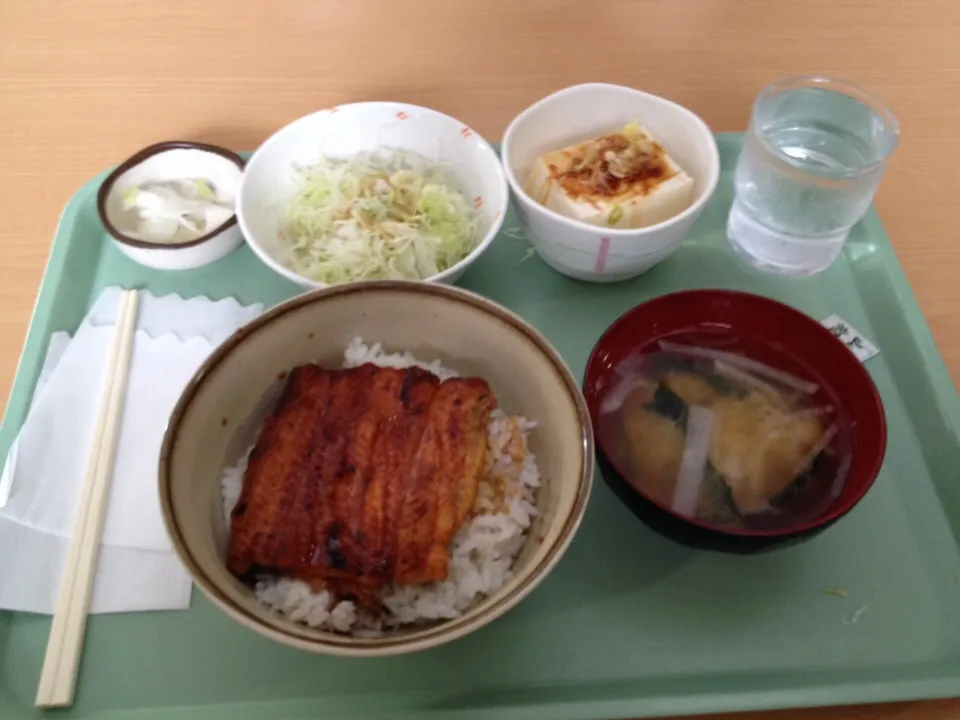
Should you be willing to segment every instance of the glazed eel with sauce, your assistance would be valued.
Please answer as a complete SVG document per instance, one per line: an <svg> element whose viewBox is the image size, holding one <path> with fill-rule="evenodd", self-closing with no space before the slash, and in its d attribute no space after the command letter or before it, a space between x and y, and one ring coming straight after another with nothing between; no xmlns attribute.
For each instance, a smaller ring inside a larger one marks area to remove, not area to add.
<svg viewBox="0 0 960 720"><path fill-rule="evenodd" d="M394 369L367 364L347 370L329 370L314 364L293 369L277 408L266 422L250 456L239 501L232 512L227 568L236 576L250 581L260 574L281 574L308 582L315 589L325 588L339 598L352 598L365 605L375 605L375 593L387 583L414 584L447 579L450 541L470 514L484 469L489 416L497 403L486 381L476 378L440 380L430 372L418 368Z"/></svg>

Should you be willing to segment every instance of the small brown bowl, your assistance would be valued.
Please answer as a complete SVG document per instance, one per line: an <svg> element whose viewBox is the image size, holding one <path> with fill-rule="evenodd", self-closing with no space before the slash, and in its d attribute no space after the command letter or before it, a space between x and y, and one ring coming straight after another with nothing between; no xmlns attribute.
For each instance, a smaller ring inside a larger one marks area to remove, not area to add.
<svg viewBox="0 0 960 720"><path fill-rule="evenodd" d="M223 200L233 203L245 166L244 159L229 150L209 144L183 141L167 141L148 146L131 156L110 173L100 186L97 198L97 208L101 222L123 253L139 264L162 270L186 270L209 264L229 254L243 242L235 213L217 227L198 238L176 243L151 242L131 236L124 226L129 223L123 208L123 198L128 191L150 181L165 181L197 177L207 178Z"/></svg>
<svg viewBox="0 0 960 720"><path fill-rule="evenodd" d="M217 349L188 384L171 417L162 448L159 472L162 513L175 550L196 582L213 603L243 625L281 643L310 651L345 656L380 656L412 652L457 639L495 620L532 592L558 562L577 531L589 497L594 473L594 450L589 413L575 377L547 341L519 317L491 301L455 287L418 282L380 281L345 285L304 294L279 305L241 329ZM254 596L252 589L228 573L225 562L227 539L220 485L222 470L232 466L256 438L260 425L292 368L312 361L340 368L347 345L358 336L368 343L379 342L390 352L409 351L422 360L437 360L462 374L483 377L491 386L502 409L509 414L518 414L539 423L530 436L530 448L538 460L541 483L537 496L538 515L528 532L526 543L512 566L512 576L500 590L478 602L455 619L395 631L380 637L357 637L313 629L273 613Z"/></svg>

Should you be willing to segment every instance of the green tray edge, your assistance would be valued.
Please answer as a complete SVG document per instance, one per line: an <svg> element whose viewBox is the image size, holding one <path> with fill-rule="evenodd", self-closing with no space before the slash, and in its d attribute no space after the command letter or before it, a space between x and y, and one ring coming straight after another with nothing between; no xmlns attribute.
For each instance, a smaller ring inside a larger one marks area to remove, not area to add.
<svg viewBox="0 0 960 720"><path fill-rule="evenodd" d="M390 717L395 720L434 717L469 720L491 717L492 711L499 720L622 718L797 708L932 699L960 696L960 668L929 665L914 667L911 676L891 681L883 668L874 669L874 677L838 684L827 676L810 678L814 682L804 683L803 673L799 673L794 687L764 687L763 679L726 678L735 689L727 691L714 689L693 695L681 693L646 696L632 683L606 684L610 697L601 699L579 695L585 688L575 685L532 689L511 706L454 709L442 696L432 696L432 704L420 694L386 695L373 704L360 698L344 718ZM26 415L43 358L46 338L60 291L69 291L69 232L83 204L96 193L109 168L88 180L72 195L60 216L12 385L0 424L0 456L5 456ZM955 387L914 293L875 208L871 208L865 221L873 225L871 234L885 241L874 250L887 272L908 327L920 352L927 387ZM83 715L90 720L115 720L120 717L162 720L190 720L202 718L241 720L267 717L313 717L321 699L295 700L247 704L172 706L131 711L127 709ZM955 393L937 396L950 435L960 439L960 397ZM0 718L14 718L12 705L0 695ZM384 699L396 700L397 711L384 714L382 706ZM718 141L739 139L743 133L716 133ZM0 610L0 642L10 614ZM551 700L536 701L545 694Z"/></svg>

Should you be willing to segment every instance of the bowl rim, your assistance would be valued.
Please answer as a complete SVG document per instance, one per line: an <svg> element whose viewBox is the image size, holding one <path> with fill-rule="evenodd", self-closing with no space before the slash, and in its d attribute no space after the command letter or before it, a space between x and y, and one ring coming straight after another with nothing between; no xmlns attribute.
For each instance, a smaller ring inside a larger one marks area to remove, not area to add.
<svg viewBox="0 0 960 720"><path fill-rule="evenodd" d="M370 282L362 280L354 280L331 285L305 277L285 266L268 253L254 233L250 229L246 217L243 189L250 174L249 168L264 151L295 126L320 116L349 109L378 108L390 108L405 112L423 113L444 119L469 130L471 139L478 143L485 155L489 156L496 171L503 194L502 203L497 207L492 224L485 235L469 253L454 265L438 273L413 282L437 283L463 272L490 246L500 232L508 211L510 196L510 188L504 166L497 152L486 138L459 119L429 107L391 100L372 100L341 104L309 113L293 120L275 131L251 154L237 190L236 214L241 231L249 246L261 261L277 273L302 286L314 289L323 289L358 282Z"/></svg>
<svg viewBox="0 0 960 720"><path fill-rule="evenodd" d="M158 469L158 484L163 521L175 551L197 585L213 604L241 624L271 639L290 646L315 652L343 656L382 656L413 652L442 644L467 635L503 615L531 593L562 558L581 525L593 486L596 457L591 415L578 381L559 353L542 334L516 314L491 300L470 291L452 286L404 280L382 280L349 283L300 294L268 310L238 330L214 350L187 383L173 410L162 440ZM553 545L539 563L526 571L524 580L494 604L486 597L471 609L479 611L471 617L442 621L399 637L387 635L376 638L360 638L327 633L323 639L312 639L290 634L279 628L266 625L256 616L224 596L215 582L200 569L184 539L172 509L171 486L171 461L186 411L211 374L247 339L288 313L313 305L321 306L328 298L380 291L385 292L412 292L463 304L498 318L526 337L555 368L578 415L580 430L581 463L578 473L578 488L571 508Z"/></svg>
<svg viewBox="0 0 960 720"><path fill-rule="evenodd" d="M140 149L111 171L103 181L98 189L96 206L101 223L110 235L118 242L136 248L156 250L180 250L196 246L211 240L238 223L236 206L232 215L225 221L212 230L197 238L179 243L158 243L130 237L118 230L109 219L106 210L106 204L116 182L126 172L154 156L173 150L196 150L220 156L236 164L242 175L245 168L246 161L238 154L226 148L208 143L179 140L159 142Z"/></svg>
<svg viewBox="0 0 960 720"><path fill-rule="evenodd" d="M569 228L595 233L600 232L611 239L620 238L635 238L649 235L696 217L710 201L716 190L721 172L719 149L713 132L703 119L691 110L667 98L624 85L592 82L568 86L541 98L515 116L508 125L501 143L501 156L508 182L515 196L529 208ZM640 228L617 228L596 226L566 216L541 204L528 194L516 177L509 161L512 137L520 123L537 110L568 94L575 94L588 89L601 89L617 92L624 92L670 109L689 118L707 140L706 147L711 160L707 183L701 196L682 212L656 224Z"/></svg>
<svg viewBox="0 0 960 720"><path fill-rule="evenodd" d="M870 479L855 493L823 514L801 526L769 529L731 529L679 514L631 484L607 451L606 447L595 426L595 442L597 450L634 493L673 518L698 529L730 537L761 540L791 537L828 526L848 513L865 497L877 479L886 455L888 432L885 409L877 387L866 368L849 350L850 369L865 379L869 394L868 401L875 412L879 427L878 445L879 451L874 458L869 458L864 472ZM796 322L806 325L809 330L832 342L840 342L829 330L807 314L784 303L765 296L739 290L702 288L676 291L652 298L625 311L604 331L592 349L584 370L584 397L588 395L586 387L594 369L599 363L599 356L606 342L616 329L628 323L636 313L648 310L651 304L673 302L682 297L709 298L735 298L793 316ZM593 421L595 403L588 400L587 404Z"/></svg>

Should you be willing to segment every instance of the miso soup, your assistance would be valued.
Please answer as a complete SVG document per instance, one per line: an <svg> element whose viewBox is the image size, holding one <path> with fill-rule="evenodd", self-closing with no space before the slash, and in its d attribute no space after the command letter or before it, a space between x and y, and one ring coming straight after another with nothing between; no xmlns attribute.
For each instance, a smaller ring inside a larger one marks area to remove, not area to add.
<svg viewBox="0 0 960 720"><path fill-rule="evenodd" d="M840 494L852 459L848 426L821 387L813 382L738 354L685 344L660 342L654 351L631 356L616 368L617 380L604 397L599 422L607 454L625 479L639 492L672 511L697 522L727 530L773 530L802 523L805 518L813 519Z"/></svg>

